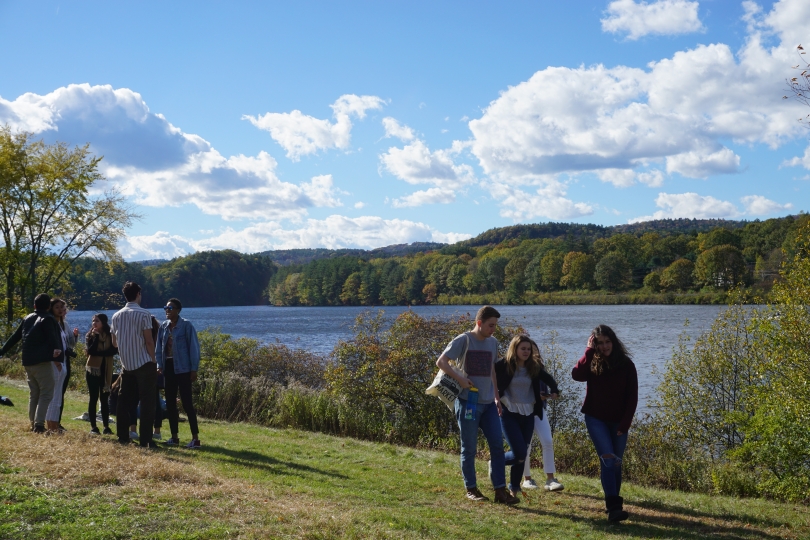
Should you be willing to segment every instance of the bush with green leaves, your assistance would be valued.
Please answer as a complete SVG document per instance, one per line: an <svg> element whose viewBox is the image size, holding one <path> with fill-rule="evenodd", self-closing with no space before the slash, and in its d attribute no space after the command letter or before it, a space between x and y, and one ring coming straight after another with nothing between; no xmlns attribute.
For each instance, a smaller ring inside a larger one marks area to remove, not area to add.
<svg viewBox="0 0 810 540"><path fill-rule="evenodd" d="M339 342L334 351L332 361L326 373L330 391L344 400L378 425L383 440L430 447L447 445L445 440L458 430L452 412L437 398L424 394L437 372L436 361L453 337L473 328L475 322L467 315L449 319L423 318L408 310L388 324L381 312L361 314L356 320L353 338ZM501 346L501 356L512 336L522 332L522 328L499 325L495 335Z"/></svg>

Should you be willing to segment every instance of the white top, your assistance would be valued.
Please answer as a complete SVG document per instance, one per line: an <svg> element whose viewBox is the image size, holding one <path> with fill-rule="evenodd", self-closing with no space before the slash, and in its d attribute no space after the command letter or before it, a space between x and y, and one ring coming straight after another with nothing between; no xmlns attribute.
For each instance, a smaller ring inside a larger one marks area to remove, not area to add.
<svg viewBox="0 0 810 540"><path fill-rule="evenodd" d="M517 369L508 387L501 398L502 403L510 412L528 416L533 414L536 401L527 369L524 366Z"/></svg>
<svg viewBox="0 0 810 540"><path fill-rule="evenodd" d="M113 315L110 325L111 333L115 336L120 358L124 369L130 371L137 369L149 362L153 361L147 351L143 331L152 329L151 314L134 302L128 302L124 307Z"/></svg>

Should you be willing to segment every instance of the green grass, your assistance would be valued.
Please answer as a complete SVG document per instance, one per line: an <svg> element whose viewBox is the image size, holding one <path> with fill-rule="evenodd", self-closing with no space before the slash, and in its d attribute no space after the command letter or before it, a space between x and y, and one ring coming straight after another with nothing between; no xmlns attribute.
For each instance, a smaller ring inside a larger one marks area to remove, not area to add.
<svg viewBox="0 0 810 540"><path fill-rule="evenodd" d="M511 509L490 503L471 503L464 498L457 456L304 432L207 421L201 423L202 450L166 449L151 451L117 445L111 437L93 438L85 434L89 424L70 420L63 422L69 430L65 436L39 436L27 432L27 389L18 382L0 378L0 394L11 396L17 406L0 408L0 538L405 538L556 538L810 538L810 519L806 507L766 501L680 493L627 485L622 490L632 519L618 526L606 523L599 480L558 474L567 489L560 493L531 493L530 499ZM70 392L64 418L78 416L84 408L84 395ZM479 483L487 495L486 464L484 458L478 462ZM181 439L188 440L187 426L181 423Z"/></svg>

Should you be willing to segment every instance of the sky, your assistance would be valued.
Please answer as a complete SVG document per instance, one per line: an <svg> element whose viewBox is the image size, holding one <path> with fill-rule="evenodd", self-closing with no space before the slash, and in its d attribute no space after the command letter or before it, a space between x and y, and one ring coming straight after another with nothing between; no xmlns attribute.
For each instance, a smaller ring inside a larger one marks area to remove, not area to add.
<svg viewBox="0 0 810 540"><path fill-rule="evenodd" d="M418 241L457 242L495 227L553 221L611 225L665 218L767 219L810 210L810 129L797 120L809 114L808 106L788 98L787 78L797 76L806 63L796 46L810 43L810 1L765 2L721 0L512 1L270 2L65 2L0 0L0 46L6 53L0 75L0 124L52 142L91 146L106 179L97 190L118 190L140 215L118 247L125 260L166 259L210 249L235 249L245 253L294 248L371 248Z"/></svg>

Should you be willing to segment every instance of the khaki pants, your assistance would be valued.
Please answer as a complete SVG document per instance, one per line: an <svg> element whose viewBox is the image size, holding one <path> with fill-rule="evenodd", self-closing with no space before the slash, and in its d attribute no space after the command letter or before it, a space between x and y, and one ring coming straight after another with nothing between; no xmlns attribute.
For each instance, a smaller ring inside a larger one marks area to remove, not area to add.
<svg viewBox="0 0 810 540"><path fill-rule="evenodd" d="M44 426L46 414L54 393L54 388L55 382L53 362L48 361L30 366L25 366L25 370L27 375L27 381L30 389L29 408L29 417L30 421L38 425Z"/></svg>

